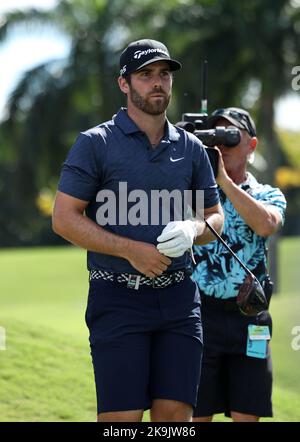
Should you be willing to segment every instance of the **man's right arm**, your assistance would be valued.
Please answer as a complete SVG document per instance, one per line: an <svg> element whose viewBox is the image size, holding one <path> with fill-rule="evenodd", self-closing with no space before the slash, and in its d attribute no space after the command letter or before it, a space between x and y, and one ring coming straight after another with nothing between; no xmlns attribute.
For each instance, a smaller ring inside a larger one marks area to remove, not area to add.
<svg viewBox="0 0 300 442"><path fill-rule="evenodd" d="M126 238L107 231L85 216L84 212L89 202L78 199L62 192L58 191L56 197L53 213L52 224L54 232L61 236L72 243L85 249L91 251L123 258L129 261L134 268L143 274L149 277L154 277L163 273L171 263L171 260L159 253L154 245Z"/></svg>

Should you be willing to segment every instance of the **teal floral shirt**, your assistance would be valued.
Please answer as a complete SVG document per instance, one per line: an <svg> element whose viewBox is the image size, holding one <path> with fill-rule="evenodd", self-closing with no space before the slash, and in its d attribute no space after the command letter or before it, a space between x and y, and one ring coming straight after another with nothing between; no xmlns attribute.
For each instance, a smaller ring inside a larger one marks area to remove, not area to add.
<svg viewBox="0 0 300 442"><path fill-rule="evenodd" d="M204 246L194 246L194 255L197 265L193 273L192 278L206 295L225 299L237 296L239 285L244 281L246 274L239 264L225 248L220 242L216 240ZM257 235L244 221L237 212L230 201L223 192L219 189L221 203L224 211L225 219L222 237L225 241L242 261L256 276L261 282L266 274L266 238ZM254 176L248 172L246 181L239 186L257 200L261 201L263 204L275 206L281 215L283 224L286 206L286 201L284 196L280 189L258 183Z"/></svg>

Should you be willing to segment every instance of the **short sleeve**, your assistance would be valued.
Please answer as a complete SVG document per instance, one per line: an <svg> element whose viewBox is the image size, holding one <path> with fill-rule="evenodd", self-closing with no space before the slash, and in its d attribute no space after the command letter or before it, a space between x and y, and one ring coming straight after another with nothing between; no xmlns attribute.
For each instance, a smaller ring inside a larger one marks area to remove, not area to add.
<svg viewBox="0 0 300 442"><path fill-rule="evenodd" d="M253 195L255 199L259 200L261 202L266 205L270 205L276 207L278 210L282 218L282 225L284 222L285 218L286 204L287 206L286 200L283 194L279 188L274 188L268 185L264 185L260 190L259 193Z"/></svg>
<svg viewBox="0 0 300 442"><path fill-rule="evenodd" d="M100 186L102 174L101 167L101 162L97 157L94 144L88 135L80 134L69 152L65 162L63 164L60 178L58 186L58 190L81 200L90 201L95 198Z"/></svg>

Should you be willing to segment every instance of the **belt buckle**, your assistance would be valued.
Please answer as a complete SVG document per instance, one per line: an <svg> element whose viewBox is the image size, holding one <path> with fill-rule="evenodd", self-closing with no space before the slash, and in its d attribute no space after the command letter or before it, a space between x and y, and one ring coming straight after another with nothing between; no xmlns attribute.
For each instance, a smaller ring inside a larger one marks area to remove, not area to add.
<svg viewBox="0 0 300 442"><path fill-rule="evenodd" d="M132 289L138 290L139 288L141 276L140 275L136 275L130 274L128 278L127 284L127 288Z"/></svg>

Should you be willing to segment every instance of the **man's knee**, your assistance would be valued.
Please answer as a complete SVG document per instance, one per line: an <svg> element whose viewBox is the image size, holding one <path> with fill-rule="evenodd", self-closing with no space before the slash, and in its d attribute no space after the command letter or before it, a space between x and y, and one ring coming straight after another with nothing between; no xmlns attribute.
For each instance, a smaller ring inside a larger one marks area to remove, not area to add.
<svg viewBox="0 0 300 442"><path fill-rule="evenodd" d="M231 417L234 422L257 422L259 421L259 417L258 416L241 413L237 412L231 411Z"/></svg>
<svg viewBox="0 0 300 442"><path fill-rule="evenodd" d="M193 422L211 422L213 419L213 415L209 416L201 417L195 417L193 418Z"/></svg>
<svg viewBox="0 0 300 442"><path fill-rule="evenodd" d="M128 411L108 412L106 412L98 414L97 419L98 422L138 422L142 421L143 415L143 410L132 410Z"/></svg>
<svg viewBox="0 0 300 442"><path fill-rule="evenodd" d="M191 405L183 402L170 400L157 399L153 401L152 407L150 411L151 419L152 422L191 422L192 418L193 409Z"/></svg>

